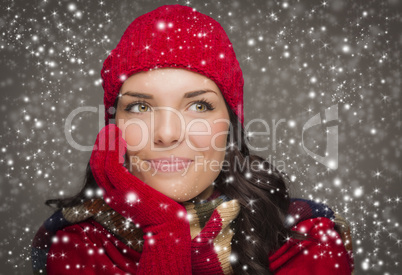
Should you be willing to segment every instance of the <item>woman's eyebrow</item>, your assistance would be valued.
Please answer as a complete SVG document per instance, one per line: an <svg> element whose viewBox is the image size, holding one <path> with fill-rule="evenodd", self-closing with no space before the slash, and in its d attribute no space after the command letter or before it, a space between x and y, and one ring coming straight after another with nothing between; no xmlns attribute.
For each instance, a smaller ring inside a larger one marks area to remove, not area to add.
<svg viewBox="0 0 402 275"><path fill-rule="evenodd" d="M189 98L197 96L203 94L210 92L217 94L216 93L216 92L212 90L208 89L204 89L206 90L192 91L194 92L188 92L184 94L184 98Z"/></svg>
<svg viewBox="0 0 402 275"><path fill-rule="evenodd" d="M153 99L153 96L149 94L140 93L136 92L128 91L121 95L123 96L128 95L128 96L141 98L148 99Z"/></svg>
<svg viewBox="0 0 402 275"><path fill-rule="evenodd" d="M185 93L184 96L184 98L189 98L196 97L196 96L210 92L217 94L216 93L216 92L210 89L205 89L203 90L199 90ZM124 96L126 95L139 98L149 99L153 99L153 95L149 94L142 93L136 92L128 91L121 95Z"/></svg>

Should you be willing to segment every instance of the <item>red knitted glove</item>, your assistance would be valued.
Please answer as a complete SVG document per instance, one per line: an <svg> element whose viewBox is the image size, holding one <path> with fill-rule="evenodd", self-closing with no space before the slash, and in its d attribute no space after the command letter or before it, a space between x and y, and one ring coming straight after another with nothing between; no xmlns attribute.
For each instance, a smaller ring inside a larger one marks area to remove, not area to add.
<svg viewBox="0 0 402 275"><path fill-rule="evenodd" d="M133 219L135 224L139 224L144 233L144 245L137 274L160 274L164 273L175 274L191 274L191 240L189 224L185 207L146 184L132 174L122 165L127 148L126 142L122 137L122 131L114 124L109 124L99 132L90 159L90 167L97 183L104 191L105 202L116 211L127 218Z"/></svg>

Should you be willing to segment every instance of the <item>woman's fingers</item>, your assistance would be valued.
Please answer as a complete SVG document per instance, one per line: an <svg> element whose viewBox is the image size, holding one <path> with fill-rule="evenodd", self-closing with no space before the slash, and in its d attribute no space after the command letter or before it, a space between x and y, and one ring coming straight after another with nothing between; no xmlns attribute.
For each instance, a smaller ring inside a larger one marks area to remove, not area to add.
<svg viewBox="0 0 402 275"><path fill-rule="evenodd" d="M114 169L109 165L116 165L113 163L119 164L119 151L124 151L125 145L124 143L119 143L122 145L117 145L116 140L116 136L119 137L119 130L117 126L107 125L101 129L97 136L93 150L90 159L90 164L92 172L98 185L107 191L114 188L107 175L106 170L109 169ZM124 163L124 156L123 161Z"/></svg>

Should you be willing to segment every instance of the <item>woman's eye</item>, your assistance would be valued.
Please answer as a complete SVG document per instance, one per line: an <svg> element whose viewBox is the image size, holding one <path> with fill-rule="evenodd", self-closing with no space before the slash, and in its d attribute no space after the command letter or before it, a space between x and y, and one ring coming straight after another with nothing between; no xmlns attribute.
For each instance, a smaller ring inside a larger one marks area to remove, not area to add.
<svg viewBox="0 0 402 275"><path fill-rule="evenodd" d="M145 105L147 104L140 103L137 103L133 104L129 104L125 110L131 112L135 113L139 113L146 112L150 110L149 106Z"/></svg>
<svg viewBox="0 0 402 275"><path fill-rule="evenodd" d="M194 106L193 110L203 112L206 110L207 110L207 108L205 104L199 103L194 103L190 108Z"/></svg>
<svg viewBox="0 0 402 275"><path fill-rule="evenodd" d="M205 112L209 110L213 110L214 108L211 103L210 103L206 101L202 100L203 101L199 101L192 104L189 109L198 112Z"/></svg>

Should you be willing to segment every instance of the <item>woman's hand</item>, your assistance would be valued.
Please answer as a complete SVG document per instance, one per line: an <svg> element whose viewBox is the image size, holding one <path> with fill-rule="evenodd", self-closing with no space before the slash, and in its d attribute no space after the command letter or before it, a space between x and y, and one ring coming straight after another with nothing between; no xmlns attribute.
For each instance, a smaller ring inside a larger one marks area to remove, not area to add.
<svg viewBox="0 0 402 275"><path fill-rule="evenodd" d="M125 217L132 219L135 224L139 224L144 233L144 246L138 266L137 274L191 274L191 237L189 224L185 207L176 202L143 182L132 174L123 166L124 156L127 150L127 143L122 137L122 132L115 124L109 124L99 132L90 158L90 167L97 183L103 189L105 202L116 211Z"/></svg>
<svg viewBox="0 0 402 275"><path fill-rule="evenodd" d="M130 173L123 165L124 159L127 149L126 141L122 137L122 131L114 124L109 124L102 129L98 135L91 155L90 162L91 169L97 183L103 189L105 202L115 210L124 216L133 219L135 224L139 224L144 231L149 227L157 226L166 223L179 223L184 226L188 223L186 211L184 207L170 198L144 183L138 178Z"/></svg>

